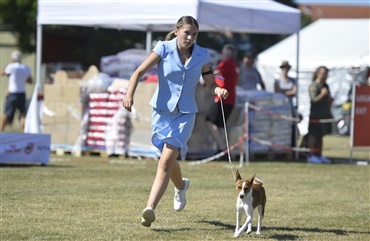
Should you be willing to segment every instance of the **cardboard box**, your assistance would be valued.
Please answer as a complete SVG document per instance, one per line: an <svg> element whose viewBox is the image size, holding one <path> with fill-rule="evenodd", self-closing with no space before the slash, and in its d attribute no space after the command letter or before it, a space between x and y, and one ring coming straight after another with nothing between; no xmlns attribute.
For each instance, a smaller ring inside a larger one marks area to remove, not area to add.
<svg viewBox="0 0 370 241"><path fill-rule="evenodd" d="M74 103L80 102L80 98L81 90L79 85L78 82L74 82L76 83L70 83L63 86L61 86L62 92L62 101L67 102L76 102Z"/></svg>
<svg viewBox="0 0 370 241"><path fill-rule="evenodd" d="M52 84L46 84L44 87L44 101L47 102L80 102L80 94L81 92L80 87L78 83L73 83L75 84L56 85Z"/></svg>
<svg viewBox="0 0 370 241"><path fill-rule="evenodd" d="M51 136L51 144L58 145L66 145L71 146L75 145L77 139L80 133L80 127L75 125L56 124L54 125L50 125L44 126L44 128L43 132L45 133L49 133Z"/></svg>
<svg viewBox="0 0 370 241"><path fill-rule="evenodd" d="M44 114L42 120L42 124L45 125L54 125L58 124L73 125L78 125L79 127L82 117L82 105L79 103L52 102L45 102L44 105L47 109L48 114Z"/></svg>
<svg viewBox="0 0 370 241"><path fill-rule="evenodd" d="M44 89L44 101L47 102L58 102L63 100L63 91L61 87L57 85L51 84L45 84Z"/></svg>
<svg viewBox="0 0 370 241"><path fill-rule="evenodd" d="M63 85L67 83L68 77L67 72L62 70L60 70L56 72L53 76L54 80L53 85Z"/></svg>

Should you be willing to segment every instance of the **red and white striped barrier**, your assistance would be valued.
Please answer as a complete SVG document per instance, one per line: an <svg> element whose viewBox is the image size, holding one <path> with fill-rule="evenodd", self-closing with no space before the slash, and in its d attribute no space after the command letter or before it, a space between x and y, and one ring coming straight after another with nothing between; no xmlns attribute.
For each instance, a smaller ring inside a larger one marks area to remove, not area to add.
<svg viewBox="0 0 370 241"><path fill-rule="evenodd" d="M241 152L241 159L244 151L244 142L247 138L263 145L264 145L284 150L298 152L313 152L317 150L313 148L303 148L288 146L277 145L270 141L264 140L253 136L249 136L245 132L242 137L234 144L230 146L229 151L231 151L238 147L240 148ZM269 115L285 120L295 122L300 122L301 119L274 113L270 111L266 110L254 105L247 103L247 106L254 110L259 111L265 114ZM216 160L229 152L226 148L225 150L210 157L197 161L189 163L190 165L194 165L206 163ZM317 123L329 123L336 122L345 118L336 119L332 118L330 119L310 120L310 122ZM240 165L242 165L242 159L240 161Z"/></svg>

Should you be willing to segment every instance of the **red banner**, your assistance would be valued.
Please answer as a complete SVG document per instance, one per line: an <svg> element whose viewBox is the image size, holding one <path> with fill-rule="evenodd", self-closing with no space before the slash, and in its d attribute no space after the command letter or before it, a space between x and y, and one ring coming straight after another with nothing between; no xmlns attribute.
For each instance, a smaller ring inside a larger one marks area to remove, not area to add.
<svg viewBox="0 0 370 241"><path fill-rule="evenodd" d="M354 121L353 146L370 146L370 86L366 85L356 86L355 94L354 115Z"/></svg>

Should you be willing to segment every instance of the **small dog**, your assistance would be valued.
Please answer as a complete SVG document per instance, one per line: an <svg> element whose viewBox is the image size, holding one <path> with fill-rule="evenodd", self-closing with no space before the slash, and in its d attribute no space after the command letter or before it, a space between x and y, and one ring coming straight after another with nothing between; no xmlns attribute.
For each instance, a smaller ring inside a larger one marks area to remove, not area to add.
<svg viewBox="0 0 370 241"><path fill-rule="evenodd" d="M265 210L266 198L265 191L262 181L255 177L255 175L249 179L243 180L240 175L239 171L237 169L236 174L236 190L238 194L236 204L236 226L234 236L234 238L240 237L247 227L246 235L252 232L252 225L253 211L257 206L259 215L258 220L258 224L256 234L260 236L261 230L261 225ZM246 221L241 228L240 226L240 222L243 210L247 217Z"/></svg>

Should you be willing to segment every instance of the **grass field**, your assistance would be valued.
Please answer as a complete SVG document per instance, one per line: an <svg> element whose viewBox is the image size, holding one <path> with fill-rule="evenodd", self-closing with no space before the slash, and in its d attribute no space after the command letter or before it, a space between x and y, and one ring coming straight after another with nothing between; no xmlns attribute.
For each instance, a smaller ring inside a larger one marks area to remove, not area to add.
<svg viewBox="0 0 370 241"><path fill-rule="evenodd" d="M227 162L215 162L192 166L185 162L180 162L184 175L189 178L191 183L187 194L188 204L183 212L174 212L173 207L173 185L170 184L156 211L157 219L150 228L145 228L140 225L141 212L145 205L156 170L156 162L151 160L121 159L103 159L96 157L83 158L61 157L52 156L50 165L45 167L37 166L1 166L1 240L228 240L232 240L235 226L235 201L236 195L233 177ZM263 223L261 237L255 234L256 217L253 221L254 231L249 236L243 235L239 240L369 240L369 166L362 166L338 164L326 165L314 165L303 163L255 161L248 166L239 169L243 177L248 177L256 173L259 178L263 180L267 195L266 215Z"/></svg>

